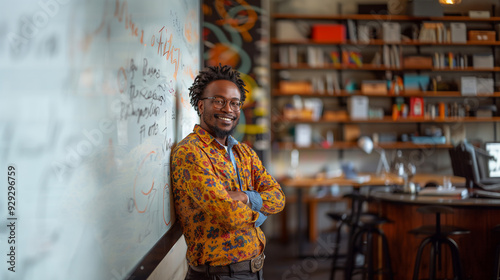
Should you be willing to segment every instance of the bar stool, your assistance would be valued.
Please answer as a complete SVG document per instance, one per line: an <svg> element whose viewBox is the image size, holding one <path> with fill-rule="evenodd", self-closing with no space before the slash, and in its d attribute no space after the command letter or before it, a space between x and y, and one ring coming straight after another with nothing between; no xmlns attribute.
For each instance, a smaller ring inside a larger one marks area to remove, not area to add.
<svg viewBox="0 0 500 280"><path fill-rule="evenodd" d="M422 253L426 245L431 244L431 250L429 270L429 279L434 280L436 277L436 261L438 261L438 269L441 270L441 244L446 244L450 250L452 258L452 262L454 278L458 280L463 279L462 270L458 246L455 241L447 236L452 235L469 234L469 230L453 226L445 225L440 224L441 214L453 214L453 209L446 206L440 206L431 205L420 207L416 210L420 213L425 214L436 214L436 221L435 225L425 225L409 231L409 233L417 235L427 235L427 237L420 243L417 254L413 276L413 280L418 280Z"/></svg>
<svg viewBox="0 0 500 280"><path fill-rule="evenodd" d="M390 258L387 244L387 240L385 236L378 226L391 221L381 217L377 213L363 212L362 210L364 202L370 201L369 198L358 193L352 193L343 196L351 201L350 213L327 213L328 216L339 223L337 227L335 245L333 254L332 267L330 276L330 280L334 279L336 269L344 269L344 278L350 280L355 270L361 270L368 275L369 279L372 279L374 274L381 272L373 270L373 260L372 256L373 252L372 240L375 234L382 236L383 240L384 257L388 263L388 272L392 280L392 269L390 265ZM342 232L342 227L347 227L349 231L348 236L348 251L345 265L341 266L337 264L339 256L339 250ZM366 236L367 242L364 265L361 267L356 267L355 263L357 254L361 252L363 236Z"/></svg>

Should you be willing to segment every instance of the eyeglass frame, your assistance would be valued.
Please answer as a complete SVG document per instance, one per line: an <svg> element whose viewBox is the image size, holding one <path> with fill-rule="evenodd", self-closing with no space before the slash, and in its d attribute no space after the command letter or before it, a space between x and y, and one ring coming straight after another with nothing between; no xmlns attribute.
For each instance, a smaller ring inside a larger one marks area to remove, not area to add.
<svg viewBox="0 0 500 280"><path fill-rule="evenodd" d="M217 109L221 109L225 107L228 103L229 100L229 106L233 111L238 112L240 111L242 106L243 106L243 102L241 100L237 99L236 99L239 104L237 108L238 109L234 109L230 103L236 101L233 99L227 99L221 96L213 96L211 97L206 97L198 99L200 100L204 100L208 99L212 100L212 106ZM220 108L214 104L217 104L214 102L216 98L221 98L219 99L225 100Z"/></svg>

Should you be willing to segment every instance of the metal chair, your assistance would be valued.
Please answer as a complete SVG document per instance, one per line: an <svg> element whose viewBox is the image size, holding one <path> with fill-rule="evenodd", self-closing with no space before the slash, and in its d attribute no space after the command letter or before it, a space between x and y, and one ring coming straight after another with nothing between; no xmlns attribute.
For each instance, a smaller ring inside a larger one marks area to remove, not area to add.
<svg viewBox="0 0 500 280"><path fill-rule="evenodd" d="M428 235L420 244L417 253L413 276L413 280L418 280L419 276L422 253L426 245L430 244L431 248L429 271L429 279L434 280L436 277L436 261L438 265L438 270L441 270L441 244L447 245L451 253L454 278L452 279L459 280L463 279L462 267L460 262L460 258L458 246L454 240L448 236L451 235L467 234L471 231L458 227L445 225L441 225L441 214L449 214L453 213L453 208L445 206L428 205L430 206L423 206L418 208L417 211L423 214L436 214L436 220L435 225L425 225L409 231L411 234L420 235Z"/></svg>
<svg viewBox="0 0 500 280"><path fill-rule="evenodd" d="M387 240L384 233L377 226L391 221L379 216L375 213L363 212L363 207L364 203L370 200L368 197L358 193L352 193L343 196L351 201L350 213L328 213L328 216L339 223L337 227L335 245L330 276L330 280L334 279L336 270L344 269L344 279L351 279L353 275L361 272L368 276L368 279L373 279L374 275L381 272L389 274L392 280L392 270ZM387 268L384 270L375 270L373 266L373 246L372 241L375 235L381 236L383 241L383 250ZM348 250L344 266L338 264L339 253L339 249L341 241L342 231L344 227L348 227ZM364 251L364 260L361 266L356 266L356 256ZM366 237L366 246L363 246L363 237Z"/></svg>

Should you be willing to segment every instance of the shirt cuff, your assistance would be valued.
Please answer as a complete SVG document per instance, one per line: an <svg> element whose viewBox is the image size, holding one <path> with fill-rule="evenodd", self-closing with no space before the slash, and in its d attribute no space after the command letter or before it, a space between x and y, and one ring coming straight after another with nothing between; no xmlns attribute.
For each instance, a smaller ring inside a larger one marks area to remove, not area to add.
<svg viewBox="0 0 500 280"><path fill-rule="evenodd" d="M258 212L259 216L255 223L255 227L260 227L264 222L267 218L268 217L260 212Z"/></svg>
<svg viewBox="0 0 500 280"><path fill-rule="evenodd" d="M260 194L256 191L242 191L249 197L247 205L249 205L252 210L255 211L259 212L262 207L263 202Z"/></svg>

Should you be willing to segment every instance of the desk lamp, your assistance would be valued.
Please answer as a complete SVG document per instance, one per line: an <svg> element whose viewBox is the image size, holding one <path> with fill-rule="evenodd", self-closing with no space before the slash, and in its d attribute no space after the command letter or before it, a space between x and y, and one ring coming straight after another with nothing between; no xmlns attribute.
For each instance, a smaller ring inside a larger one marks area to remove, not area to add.
<svg viewBox="0 0 500 280"><path fill-rule="evenodd" d="M372 150L374 150L380 154L380 158L378 164L376 172L377 175L381 175L382 168L384 169L386 173L389 173L389 165L385 154L385 150L379 147L374 146L374 144L371 138L366 136L363 136L358 139L358 145L365 153L370 154L371 154Z"/></svg>

